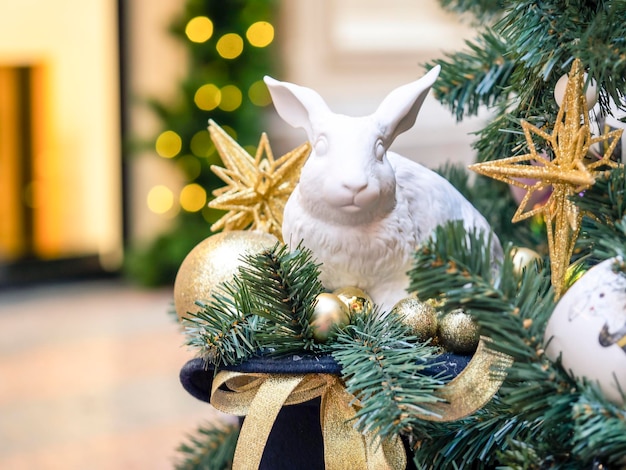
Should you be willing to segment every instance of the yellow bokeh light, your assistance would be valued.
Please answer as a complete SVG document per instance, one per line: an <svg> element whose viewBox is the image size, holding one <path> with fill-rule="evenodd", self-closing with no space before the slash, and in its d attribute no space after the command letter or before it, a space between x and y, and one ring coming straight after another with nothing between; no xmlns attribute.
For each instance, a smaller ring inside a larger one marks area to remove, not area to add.
<svg viewBox="0 0 626 470"><path fill-rule="evenodd" d="M220 103L219 108L227 112L236 110L241 104L243 99L242 93L240 89L234 85L225 85L221 90L222 99Z"/></svg>
<svg viewBox="0 0 626 470"><path fill-rule="evenodd" d="M190 142L190 148L193 154L199 157L208 157L215 151L215 147L212 141L208 130L202 130L195 133Z"/></svg>
<svg viewBox="0 0 626 470"><path fill-rule="evenodd" d="M269 23L265 21L260 21L251 25L248 29L246 33L246 37L251 45L259 48L268 46L272 42L274 38L274 30L273 26Z"/></svg>
<svg viewBox="0 0 626 470"><path fill-rule="evenodd" d="M236 131L232 127L225 125L224 125L220 127L234 140L237 141L238 139L238 135Z"/></svg>
<svg viewBox="0 0 626 470"><path fill-rule="evenodd" d="M186 176L189 180L194 180L200 176L202 170L202 166L200 160L196 156L192 155L185 155L177 160L177 165L180 169Z"/></svg>
<svg viewBox="0 0 626 470"><path fill-rule="evenodd" d="M190 41L197 43L202 43L207 41L212 36L213 32L213 24L209 18L205 16L199 16L190 20L186 25L185 32Z"/></svg>
<svg viewBox="0 0 626 470"><path fill-rule="evenodd" d="M194 96L194 101L198 108L203 110L210 111L216 108L220 104L221 98L221 92L219 88L213 84L206 84L198 88Z"/></svg>
<svg viewBox="0 0 626 470"><path fill-rule="evenodd" d="M266 84L261 80L260 80L253 83L250 87L248 91L248 97L252 103L258 106L268 106L271 102L271 97L268 90Z"/></svg>
<svg viewBox="0 0 626 470"><path fill-rule="evenodd" d="M207 195L205 190L200 185L193 183L185 186L182 190L180 196L180 204L183 209L189 212L196 212L201 210L207 204Z"/></svg>
<svg viewBox="0 0 626 470"><path fill-rule="evenodd" d="M242 53L244 44L242 38L237 34L233 33L229 33L222 36L218 41L216 45L217 52L222 58L227 59L233 59L237 57Z"/></svg>
<svg viewBox="0 0 626 470"><path fill-rule="evenodd" d="M150 189L147 196L147 204L149 209L156 214L164 214L172 208L174 200L172 191L167 187L163 185L157 185Z"/></svg>
<svg viewBox="0 0 626 470"><path fill-rule="evenodd" d="M155 145L157 154L162 157L167 158L171 158L176 156L181 151L182 145L182 140L178 134L173 131L169 130L160 134L157 139Z"/></svg>

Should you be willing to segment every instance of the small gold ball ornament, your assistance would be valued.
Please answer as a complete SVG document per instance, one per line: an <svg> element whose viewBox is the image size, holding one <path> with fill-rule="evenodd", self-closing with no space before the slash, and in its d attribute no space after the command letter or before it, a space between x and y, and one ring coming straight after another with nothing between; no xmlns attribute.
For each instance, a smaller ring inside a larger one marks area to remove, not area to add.
<svg viewBox="0 0 626 470"><path fill-rule="evenodd" d="M252 231L231 231L218 233L207 238L194 247L183 260L177 274L174 285L174 302L177 315L180 320L188 316L188 312L195 313L201 310L196 301L209 301L214 289L222 283L232 280L242 262L242 255L250 253L258 253L265 249L271 248L279 241L275 236L267 233Z"/></svg>
<svg viewBox="0 0 626 470"><path fill-rule="evenodd" d="M362 290L356 287L344 287L338 289L333 292L348 308L350 315L361 314L368 314L372 312L374 304L370 296Z"/></svg>
<svg viewBox="0 0 626 470"><path fill-rule="evenodd" d="M423 302L414 297L408 297L397 302L391 311L401 316L403 324L409 328L411 334L417 337L420 342L424 342L429 339L435 338L437 331L437 314L435 308L426 302Z"/></svg>
<svg viewBox="0 0 626 470"><path fill-rule="evenodd" d="M313 337L317 342L322 343L327 341L334 326L342 327L350 323L350 318L348 308L346 305L337 295L329 293L321 293L316 298L314 305L314 309L310 324L313 330Z"/></svg>
<svg viewBox="0 0 626 470"><path fill-rule="evenodd" d="M438 336L440 343L447 351L464 354L474 352L478 345L480 337L478 325L471 316L467 314L461 309L457 309L447 314L440 316L438 320Z"/></svg>
<svg viewBox="0 0 626 470"><path fill-rule="evenodd" d="M536 263L542 264L542 258L538 253L531 249L524 247L516 247L512 250L511 254L514 267L514 273L517 275L521 275L524 269L527 269L531 267Z"/></svg>

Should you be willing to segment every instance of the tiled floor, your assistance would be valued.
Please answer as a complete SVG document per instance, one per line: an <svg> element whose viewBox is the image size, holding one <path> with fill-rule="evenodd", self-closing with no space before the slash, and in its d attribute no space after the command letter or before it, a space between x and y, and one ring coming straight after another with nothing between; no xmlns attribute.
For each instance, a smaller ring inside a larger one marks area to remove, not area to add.
<svg viewBox="0 0 626 470"><path fill-rule="evenodd" d="M172 469L177 458L176 447L199 425L211 420L228 419L206 404L196 400L186 393L178 381L178 370L194 354L183 345L184 337L177 324L168 313L172 300L171 290L142 290L117 281L95 281L72 284L63 284L0 292L0 469L81 470Z"/></svg>

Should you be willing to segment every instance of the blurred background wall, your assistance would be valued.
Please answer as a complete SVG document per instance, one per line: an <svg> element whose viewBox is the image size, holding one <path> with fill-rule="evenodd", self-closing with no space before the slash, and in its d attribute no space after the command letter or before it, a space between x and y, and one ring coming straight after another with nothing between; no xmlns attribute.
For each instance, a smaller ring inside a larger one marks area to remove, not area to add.
<svg viewBox="0 0 626 470"><path fill-rule="evenodd" d="M182 209L177 197L189 182L177 163L156 153L153 143L165 126L145 101L155 98L164 103L180 101L181 87L189 73L190 51L169 32L175 18L184 17L188 5L178 0L92 0L28 0L3 3L0 12L0 286L63 275L121 271L124 248L150 243L158 235L171 229ZM315 88L336 112L358 115L372 112L390 89L421 77L426 62L463 47L463 40L472 36L472 30L455 15L443 11L437 0L292 0L274 2L272 49L278 60L270 72L276 78ZM434 168L448 161L471 162L470 132L480 126L478 120L466 120L458 126L451 114L430 96L422 110L416 126L398 139L393 149ZM262 109L259 127L268 132L276 156L303 142L305 135L280 121L270 105ZM149 204L156 187L170 193L171 203L165 211ZM246 2L213 2L223 9L239 7ZM206 112L196 125L204 130L211 112ZM208 40L202 47L215 47Z"/></svg>

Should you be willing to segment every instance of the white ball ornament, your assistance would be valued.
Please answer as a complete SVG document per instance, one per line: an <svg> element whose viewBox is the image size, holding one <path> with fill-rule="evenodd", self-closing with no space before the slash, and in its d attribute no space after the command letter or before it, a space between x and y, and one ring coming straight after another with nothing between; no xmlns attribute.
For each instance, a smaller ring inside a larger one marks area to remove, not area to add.
<svg viewBox="0 0 626 470"><path fill-rule="evenodd" d="M587 103L587 109L590 110L594 107L598 100L599 94L596 81L591 79L585 91L585 96ZM554 92L555 100L559 107L562 105L568 81L568 75L566 73L560 77L555 86ZM584 84L587 80L587 74L584 74Z"/></svg>
<svg viewBox="0 0 626 470"><path fill-rule="evenodd" d="M577 377L596 382L607 400L619 405L624 403L620 392L620 388L626 392L626 274L613 271L615 262L624 263L620 258L612 258L604 261L587 271L563 296L556 306L546 328L544 340L547 344L546 353L551 360L555 360L561 355L563 367Z"/></svg>

